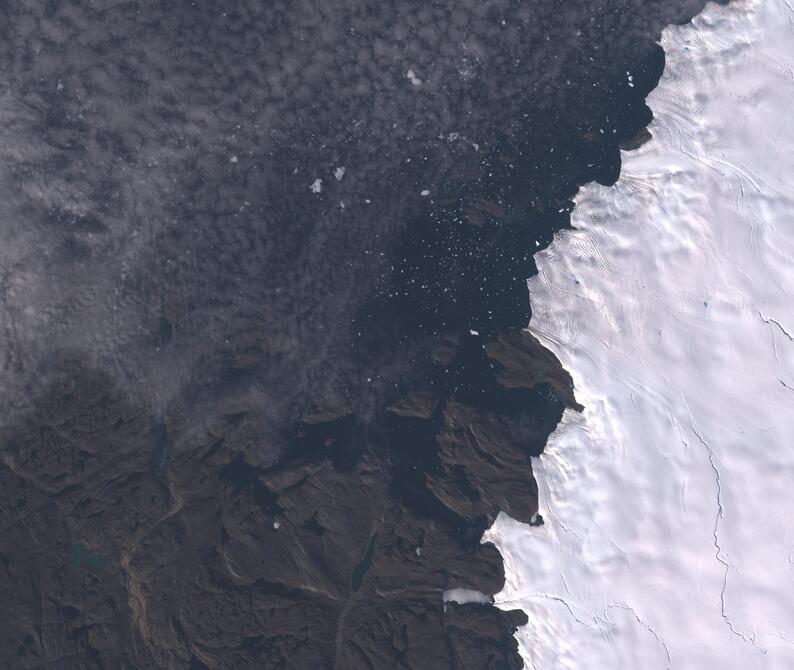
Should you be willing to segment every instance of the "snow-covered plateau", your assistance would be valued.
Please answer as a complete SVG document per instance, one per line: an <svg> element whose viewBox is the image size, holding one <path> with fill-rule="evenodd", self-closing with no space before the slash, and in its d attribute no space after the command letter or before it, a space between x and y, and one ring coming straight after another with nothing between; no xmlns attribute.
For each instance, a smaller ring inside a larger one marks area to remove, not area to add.
<svg viewBox="0 0 794 670"><path fill-rule="evenodd" d="M486 535L503 553L508 582L495 601L503 609L523 608L531 621L517 633L527 669L794 668L794 113L794 5L783 0L738 0L724 7L711 4L690 25L668 28L662 37L668 65L659 86L650 96L653 139L636 151L625 153L622 175L614 187L588 186L579 193L571 230L560 232L550 247L537 255L539 274L530 281L533 312L530 330L554 352L573 377L583 414L568 411L535 467L545 525L532 528L502 515Z"/></svg>

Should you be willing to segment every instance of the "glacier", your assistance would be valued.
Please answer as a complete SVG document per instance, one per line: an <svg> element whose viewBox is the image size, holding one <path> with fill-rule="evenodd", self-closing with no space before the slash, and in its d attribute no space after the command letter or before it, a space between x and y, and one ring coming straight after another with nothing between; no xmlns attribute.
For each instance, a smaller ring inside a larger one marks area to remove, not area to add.
<svg viewBox="0 0 794 670"><path fill-rule="evenodd" d="M554 352L572 375L583 415L568 410L535 466L544 525L534 528L501 515L483 539L495 543L505 558L506 585L494 600L502 609L525 609L530 621L516 633L526 668L764 668L794 668L794 201L794 20L794 6L785 0L739 0L723 7L711 4L689 24L666 29L661 40L668 61L660 85L649 97L652 139L636 151L624 152L621 179L613 186L588 185L578 194L571 229L558 232L551 246L535 255L540 273L529 281L533 315L528 329Z"/></svg>

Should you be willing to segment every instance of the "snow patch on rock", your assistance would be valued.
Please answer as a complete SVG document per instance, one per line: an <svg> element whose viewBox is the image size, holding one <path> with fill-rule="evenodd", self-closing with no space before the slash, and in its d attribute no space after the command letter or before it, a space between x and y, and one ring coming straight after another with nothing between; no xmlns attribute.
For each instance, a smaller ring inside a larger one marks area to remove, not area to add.
<svg viewBox="0 0 794 670"><path fill-rule="evenodd" d="M493 603L493 597L477 590L462 588L457 588L443 591L443 603L454 602L458 604L474 603L489 604Z"/></svg>

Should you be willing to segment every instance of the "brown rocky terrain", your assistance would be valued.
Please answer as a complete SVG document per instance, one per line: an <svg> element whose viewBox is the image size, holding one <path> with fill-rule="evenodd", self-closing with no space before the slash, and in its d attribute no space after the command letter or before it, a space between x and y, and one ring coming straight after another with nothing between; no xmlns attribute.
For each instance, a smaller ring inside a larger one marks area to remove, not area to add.
<svg viewBox="0 0 794 670"><path fill-rule="evenodd" d="M651 116L643 101L661 73L664 57L655 41L666 23L687 20L704 4L700 0L535 2L236 2L68 2L7 0L0 30L0 338L0 607L0 666L10 668L340 668L521 668L513 633L527 618L483 603L443 603L443 591L459 587L496 594L505 580L500 555L479 538L500 511L527 522L537 513L537 489L530 467L566 408L579 409L569 377L525 328L531 314L525 281L535 270L532 254L568 224L575 189L591 179L610 184L620 171L619 144L634 141Z"/></svg>

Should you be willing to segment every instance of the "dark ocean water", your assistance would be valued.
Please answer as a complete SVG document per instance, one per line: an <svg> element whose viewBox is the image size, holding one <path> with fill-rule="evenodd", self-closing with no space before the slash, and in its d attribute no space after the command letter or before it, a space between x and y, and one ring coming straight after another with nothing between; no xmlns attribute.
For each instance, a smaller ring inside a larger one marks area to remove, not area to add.
<svg viewBox="0 0 794 670"><path fill-rule="evenodd" d="M526 617L484 605L442 605L443 590L468 587L492 595L504 584L501 558L493 546L478 541L500 510L527 522L538 510L530 457L540 453L566 406L575 407L570 380L555 358L522 331L531 316L525 280L536 272L532 255L568 224L574 192L586 181L613 182L620 172L619 144L631 142L652 116L643 101L662 73L664 56L656 41L663 26L692 17L702 2L503 2L480 3L240 2L228 7L202 2L7 2L0 34L0 249L3 371L0 410L3 602L2 664L6 667L243 668L519 668L513 631Z"/></svg>

